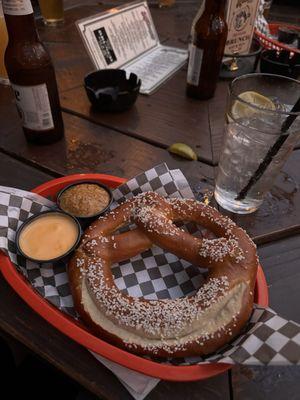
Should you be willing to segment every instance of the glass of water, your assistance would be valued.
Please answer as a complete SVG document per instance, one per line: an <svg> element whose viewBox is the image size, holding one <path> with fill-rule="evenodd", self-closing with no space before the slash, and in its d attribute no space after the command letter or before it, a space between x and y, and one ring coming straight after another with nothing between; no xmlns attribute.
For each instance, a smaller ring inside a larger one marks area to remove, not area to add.
<svg viewBox="0 0 300 400"><path fill-rule="evenodd" d="M228 106L226 115L224 144L220 159L214 195L217 201L223 208L235 213L244 214L256 211L263 201L265 195L270 189L275 179L294 147L300 139L300 112L291 110L300 97L300 82L283 76L267 74L248 74L235 79L230 85ZM287 119L292 123L284 133Z"/></svg>

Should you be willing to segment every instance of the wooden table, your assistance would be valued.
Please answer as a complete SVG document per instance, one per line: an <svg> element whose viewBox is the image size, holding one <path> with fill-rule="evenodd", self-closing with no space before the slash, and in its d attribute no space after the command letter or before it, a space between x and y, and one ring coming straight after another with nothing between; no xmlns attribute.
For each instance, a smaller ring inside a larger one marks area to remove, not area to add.
<svg viewBox="0 0 300 400"><path fill-rule="evenodd" d="M0 184L29 189L54 177L80 172L101 172L129 178L158 163L167 162L169 167L182 169L196 191L204 185L213 185L223 134L223 124L227 86L226 82L219 82L216 95L212 100L202 102L186 98L184 94L186 74L186 66L150 97L140 96L134 108L128 112L116 115L94 113L91 109L82 85L84 75L93 68L81 42L74 24L77 19L94 14L122 1L88 1L69 9L66 13L65 26L53 30L45 27L38 21L40 34L50 51L56 68L65 125L65 139L58 143L43 147L31 146L25 141L14 105L11 89L0 85L0 113L1 117L0 136ZM298 189L300 180L300 151L296 148L279 177L270 195L257 213L249 216L230 216L245 228L259 245L259 253L269 286L270 296L270 305L284 317L300 322L300 307L298 289L300 285L300 194ZM58 332L32 311L13 291L0 276L0 330L13 337L101 398L112 400L132 398L117 378L97 361L83 348ZM300 367L257 368L236 366L228 373L208 380L191 383L177 383L161 382L146 399L155 400L166 398L181 399L283 399L300 399ZM177 1L175 8L161 10L153 5L151 11L162 42L183 47L187 45L191 21L198 7L197 1ZM165 149L176 140L190 144L198 152L198 161L187 161L170 155Z"/></svg>

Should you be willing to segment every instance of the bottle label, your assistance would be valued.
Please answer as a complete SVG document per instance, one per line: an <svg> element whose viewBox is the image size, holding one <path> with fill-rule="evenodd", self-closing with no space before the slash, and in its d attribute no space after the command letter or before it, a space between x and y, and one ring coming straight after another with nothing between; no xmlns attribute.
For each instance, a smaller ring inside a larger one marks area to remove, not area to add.
<svg viewBox="0 0 300 400"><path fill-rule="evenodd" d="M203 55L203 49L201 49L197 47L193 44L191 44L190 47L189 62L188 66L187 81L190 85L198 86L199 82L199 79L202 65Z"/></svg>
<svg viewBox="0 0 300 400"><path fill-rule="evenodd" d="M33 130L41 131L46 130L52 129L54 126L51 110L47 88L46 84L37 85L33 86L22 86L11 84L15 94L17 108L23 123L23 127Z"/></svg>
<svg viewBox="0 0 300 400"><path fill-rule="evenodd" d="M33 9L30 0L2 0L3 12L8 15L26 15L31 14L33 13Z"/></svg>

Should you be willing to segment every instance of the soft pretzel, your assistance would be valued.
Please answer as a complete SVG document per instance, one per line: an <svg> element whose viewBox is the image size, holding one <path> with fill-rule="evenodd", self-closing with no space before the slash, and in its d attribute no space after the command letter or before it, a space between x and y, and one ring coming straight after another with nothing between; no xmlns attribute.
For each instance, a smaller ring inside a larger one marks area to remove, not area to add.
<svg viewBox="0 0 300 400"><path fill-rule="evenodd" d="M166 199L153 192L146 192L126 201L105 216L94 222L86 231L79 246L69 264L69 277L76 308L83 319L96 334L114 344L138 354L179 357L204 355L214 352L237 336L245 325L252 311L254 288L258 263L255 246L246 233L227 217L223 216L215 209L193 199ZM121 292L115 285L111 270L111 265L134 256L150 248L154 244L195 265L208 268L207 281L193 296L175 299L149 300L129 296ZM193 221L213 232L217 239L202 239L194 237L175 225L174 221ZM130 222L134 222L138 228L121 234L113 233Z"/></svg>

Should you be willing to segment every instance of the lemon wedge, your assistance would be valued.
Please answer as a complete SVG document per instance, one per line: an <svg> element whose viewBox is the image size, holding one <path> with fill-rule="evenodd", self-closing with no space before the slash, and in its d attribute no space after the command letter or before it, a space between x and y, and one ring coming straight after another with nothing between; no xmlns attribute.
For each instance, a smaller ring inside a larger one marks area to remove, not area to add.
<svg viewBox="0 0 300 400"><path fill-rule="evenodd" d="M173 143L168 149L169 152L180 156L189 160L197 160L197 155L193 149L189 146L184 143Z"/></svg>
<svg viewBox="0 0 300 400"><path fill-rule="evenodd" d="M275 110L275 105L272 100L254 91L247 91L239 94L239 98L258 107L262 109ZM232 121L232 116L234 119L245 118L249 118L258 112L258 110L254 109L248 105L238 100L236 100L233 104L231 111L231 117L228 114L228 119Z"/></svg>

